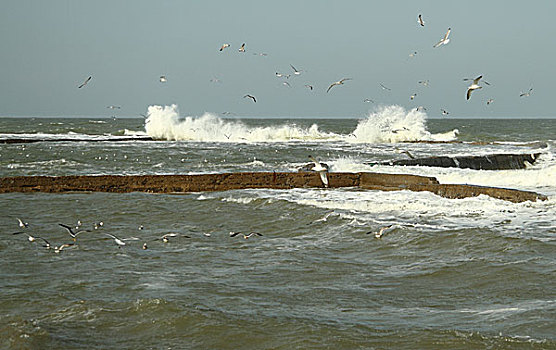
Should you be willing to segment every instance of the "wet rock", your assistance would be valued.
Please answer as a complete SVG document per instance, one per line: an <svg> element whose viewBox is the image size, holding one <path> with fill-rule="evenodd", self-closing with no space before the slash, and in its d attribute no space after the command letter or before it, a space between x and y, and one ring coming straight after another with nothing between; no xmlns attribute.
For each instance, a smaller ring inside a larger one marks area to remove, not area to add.
<svg viewBox="0 0 556 350"><path fill-rule="evenodd" d="M479 170L501 170L524 169L528 164L533 164L540 155L540 153L532 154L498 154L479 156L463 156L451 157L443 156L415 159L407 159L397 160L381 163L383 165L425 166L436 167L450 167L465 168Z"/></svg>

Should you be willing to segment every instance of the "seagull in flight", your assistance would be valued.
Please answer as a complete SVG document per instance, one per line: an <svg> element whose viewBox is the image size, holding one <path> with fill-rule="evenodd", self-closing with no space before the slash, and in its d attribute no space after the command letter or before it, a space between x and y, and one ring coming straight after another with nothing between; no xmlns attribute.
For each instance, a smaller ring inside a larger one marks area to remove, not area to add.
<svg viewBox="0 0 556 350"><path fill-rule="evenodd" d="M294 75L299 75L303 72L301 70L297 70L294 66L290 64L290 66L294 71Z"/></svg>
<svg viewBox="0 0 556 350"><path fill-rule="evenodd" d="M276 77L282 78L280 77L286 77L284 78L289 79L290 75L291 74L285 74L277 72L275 73Z"/></svg>
<svg viewBox="0 0 556 350"><path fill-rule="evenodd" d="M313 90L313 86L308 84L305 84L304 86L311 90Z"/></svg>
<svg viewBox="0 0 556 350"><path fill-rule="evenodd" d="M80 88L81 88L85 86L92 78L92 76L89 76L82 84L77 87Z"/></svg>
<svg viewBox="0 0 556 350"><path fill-rule="evenodd" d="M106 107L106 108L114 110L115 109L121 109L121 106L111 105L109 106Z"/></svg>
<svg viewBox="0 0 556 350"><path fill-rule="evenodd" d="M241 234L242 235L244 239L248 239L253 236L255 235L259 236L263 236L261 233L257 232L252 232L248 234L244 234L241 232L234 232L232 231L229 233L230 237L234 237Z"/></svg>
<svg viewBox="0 0 556 350"><path fill-rule="evenodd" d="M410 59L411 58L415 57L415 55L416 57L418 53L419 52L415 51L409 54Z"/></svg>
<svg viewBox="0 0 556 350"><path fill-rule="evenodd" d="M494 102L494 99L491 98L487 100L486 103L488 105L489 105Z"/></svg>
<svg viewBox="0 0 556 350"><path fill-rule="evenodd" d="M450 29L449 27L446 33L442 39L432 47L435 48L436 48L442 45L445 45L449 43L450 39L448 38L451 31L451 27Z"/></svg>
<svg viewBox="0 0 556 350"><path fill-rule="evenodd" d="M410 100L414 100L414 99L417 95L415 92L414 94L410 96Z"/></svg>
<svg viewBox="0 0 556 350"><path fill-rule="evenodd" d="M344 81L351 80L353 79L349 78L344 78L339 81L333 83L328 87L327 92L328 93L332 87L336 86L337 85L343 85Z"/></svg>
<svg viewBox="0 0 556 350"><path fill-rule="evenodd" d="M73 239L75 242L76 240L78 235L83 232L92 232L89 230L80 230L74 231L72 227L59 223L60 226L65 228L70 235Z"/></svg>
<svg viewBox="0 0 556 350"><path fill-rule="evenodd" d="M165 75L162 75L161 77L160 75L159 82L164 83L168 82L167 81L167 79Z"/></svg>
<svg viewBox="0 0 556 350"><path fill-rule="evenodd" d="M422 80L424 81L419 81L418 83L426 87L428 87L429 83L429 80Z"/></svg>
<svg viewBox="0 0 556 350"><path fill-rule="evenodd" d="M533 89L534 88L531 88L527 91L529 92L521 92L519 96L522 97L526 97L530 96Z"/></svg>
<svg viewBox="0 0 556 350"><path fill-rule="evenodd" d="M310 170L318 172L321 179L325 187L328 187L329 185L328 177L327 176L328 168L314 158L313 156L309 155L309 159L315 164Z"/></svg>
<svg viewBox="0 0 556 350"><path fill-rule="evenodd" d="M468 101L470 97L472 92L472 91L482 88L482 86L478 85L479 81L482 77L482 75L473 80L472 84L468 87L466 97Z"/></svg>
<svg viewBox="0 0 556 350"><path fill-rule="evenodd" d="M156 239L155 240L155 241L160 239L162 242L167 243L169 242L169 237L178 237L178 236L186 238L191 238L190 236L184 235L180 235L176 233L168 233Z"/></svg>
<svg viewBox="0 0 556 350"><path fill-rule="evenodd" d="M381 88L388 91L390 91L392 90L381 83L380 84Z"/></svg>
<svg viewBox="0 0 556 350"><path fill-rule="evenodd" d="M19 218L17 218L18 222L18 226L22 228L27 228L29 227L29 223L23 221Z"/></svg>
<svg viewBox="0 0 556 350"><path fill-rule="evenodd" d="M422 20L422 16L420 13L418 16L418 23L422 26L424 27L425 23L423 19Z"/></svg>
<svg viewBox="0 0 556 350"><path fill-rule="evenodd" d="M119 238L112 234L108 233L103 233L113 239L114 239L115 243L121 248L121 246L125 246L126 244L123 240Z"/></svg>
<svg viewBox="0 0 556 350"><path fill-rule="evenodd" d="M369 103L373 103L375 102L371 99L367 98L363 100L363 102L367 103L371 102Z"/></svg>
<svg viewBox="0 0 556 350"><path fill-rule="evenodd" d="M222 51L231 45L227 43L224 43L219 50L220 51Z"/></svg>
<svg viewBox="0 0 556 350"><path fill-rule="evenodd" d="M245 98L249 98L253 100L253 102L257 103L255 102L257 102L255 97L253 95L247 94L243 97Z"/></svg>
<svg viewBox="0 0 556 350"><path fill-rule="evenodd" d="M243 43L239 49L238 51L241 52L245 52L245 45L247 44Z"/></svg>
<svg viewBox="0 0 556 350"><path fill-rule="evenodd" d="M443 115L447 115L450 113L444 109L441 109L442 116Z"/></svg>
<svg viewBox="0 0 556 350"><path fill-rule="evenodd" d="M370 231L365 234L369 234L373 233L375 237L375 238L379 239L383 236L385 231L392 227L394 225L389 225L382 227L378 230L380 231Z"/></svg>
<svg viewBox="0 0 556 350"><path fill-rule="evenodd" d="M33 236L25 232L21 231L12 233L14 235L25 233L28 237L29 242L33 242L37 239L43 239L44 241L44 238L37 236Z"/></svg>

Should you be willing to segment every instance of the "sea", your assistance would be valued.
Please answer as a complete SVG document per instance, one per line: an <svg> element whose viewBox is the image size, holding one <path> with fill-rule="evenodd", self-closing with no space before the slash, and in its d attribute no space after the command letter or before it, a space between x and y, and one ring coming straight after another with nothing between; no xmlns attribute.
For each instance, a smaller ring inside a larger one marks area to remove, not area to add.
<svg viewBox="0 0 556 350"><path fill-rule="evenodd" d="M450 200L428 192L395 191L387 192L348 188L252 189L197 193L0 193L0 349L556 349L556 119L482 119L428 118L426 111L407 110L399 106L384 106L361 118L244 118L233 115L182 116L175 105L148 107L146 118L66 117L0 117L0 177L23 176L197 174L262 171L293 172L309 162L309 154L329 165L329 172L372 172L434 176L441 183L482 185L532 191L548 196L546 201L514 203L485 196ZM536 162L518 170L489 170L381 165L389 161L408 158L407 150L415 157L541 153ZM82 231L75 242L61 223ZM44 239L53 247L69 243L63 250L46 249ZM381 238L376 238L374 232L391 225ZM261 233L245 239L242 234ZM20 228L18 218L29 226ZM126 243L122 247L111 235Z"/></svg>

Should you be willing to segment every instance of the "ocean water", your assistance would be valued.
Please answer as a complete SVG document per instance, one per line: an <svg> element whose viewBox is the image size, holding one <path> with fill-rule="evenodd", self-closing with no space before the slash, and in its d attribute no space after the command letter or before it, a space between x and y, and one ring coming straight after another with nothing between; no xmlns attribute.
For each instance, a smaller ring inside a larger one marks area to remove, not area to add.
<svg viewBox="0 0 556 350"><path fill-rule="evenodd" d="M238 190L221 192L172 194L127 193L0 194L0 349L238 349L556 349L556 119L522 120L428 119L425 113L388 105L361 119L264 119L221 118L210 114L194 117L180 116L177 106L150 106L147 119L55 118L0 118L0 140L17 139L28 142L0 143L0 176L128 174L191 174L252 171L293 171L307 163L309 154L330 165L330 171L352 172L367 171L435 176L441 183L461 183L522 189L546 194L548 201L512 203L484 196L462 199L446 199L427 192L386 192L351 189ZM376 162L405 158L404 149L419 157L438 155L477 155L497 153L542 153L538 161L522 170L485 171L444 168L381 166ZM26 233L47 239L53 246L74 242L59 223L78 226L85 229L74 244L58 253L44 248L41 241L29 242ZM259 232L262 236L230 238L230 231ZM391 223L393 227L379 240L369 233ZM121 248L107 234L127 239ZM19 228L17 217L30 224L28 229ZM177 234L165 243L159 238L166 234Z"/></svg>

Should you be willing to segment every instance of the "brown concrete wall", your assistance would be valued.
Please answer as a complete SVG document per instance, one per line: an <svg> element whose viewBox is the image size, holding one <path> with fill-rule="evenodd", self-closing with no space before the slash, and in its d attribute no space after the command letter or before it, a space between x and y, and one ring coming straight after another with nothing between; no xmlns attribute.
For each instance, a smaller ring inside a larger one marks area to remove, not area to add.
<svg viewBox="0 0 556 350"><path fill-rule="evenodd" d="M159 175L125 176L108 175L96 176L62 176L58 177L40 176L28 176L0 178L0 193L17 192L116 192L120 193L133 192L168 193L215 191L252 188L265 188L280 189L324 187L318 174L313 172L280 173L274 172L243 172L241 173L206 174L200 175ZM401 174L361 173L328 173L331 188L346 187L359 187L363 189L386 191L400 190L429 191L448 198L462 198L484 194L497 198L515 202L546 200L546 196L531 192L499 188L465 185L439 184L436 178Z"/></svg>

